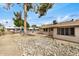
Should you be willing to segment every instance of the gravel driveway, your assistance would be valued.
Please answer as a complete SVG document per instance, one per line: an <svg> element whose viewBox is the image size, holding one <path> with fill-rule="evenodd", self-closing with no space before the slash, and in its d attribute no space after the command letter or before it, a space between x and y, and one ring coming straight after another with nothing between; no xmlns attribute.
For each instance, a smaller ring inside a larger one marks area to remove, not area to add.
<svg viewBox="0 0 79 59"><path fill-rule="evenodd" d="M79 44L68 42L54 39L50 38L47 37L47 36L39 34L27 35L29 36L25 35L24 36L20 34L13 34L11 35L5 35L0 37L0 55L9 55L16 56L14 55L19 56L19 55L22 56L78 56L79 54Z"/></svg>

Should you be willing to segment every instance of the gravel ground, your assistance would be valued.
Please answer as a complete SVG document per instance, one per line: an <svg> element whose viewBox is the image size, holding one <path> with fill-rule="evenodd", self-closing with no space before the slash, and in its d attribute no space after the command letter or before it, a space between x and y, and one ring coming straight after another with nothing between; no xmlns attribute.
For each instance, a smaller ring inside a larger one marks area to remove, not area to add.
<svg viewBox="0 0 79 59"><path fill-rule="evenodd" d="M78 56L79 54L79 44L68 42L54 39L54 40L51 38L49 38L43 35L39 35L37 34L34 36L23 36L20 38L21 39L16 41L19 46L19 47L22 51L22 54L20 55L25 56ZM23 37L23 38L22 39L22 37ZM28 38L27 39L27 37L28 37ZM26 39L23 39L24 38Z"/></svg>
<svg viewBox="0 0 79 59"><path fill-rule="evenodd" d="M11 35L5 35L0 37L0 48L1 46L0 51L0 55L13 55L28 56L79 56L79 44L69 42L60 40L52 39L53 38L48 38L47 36L39 34L27 35L29 36L24 35L24 36L20 34L13 34Z"/></svg>

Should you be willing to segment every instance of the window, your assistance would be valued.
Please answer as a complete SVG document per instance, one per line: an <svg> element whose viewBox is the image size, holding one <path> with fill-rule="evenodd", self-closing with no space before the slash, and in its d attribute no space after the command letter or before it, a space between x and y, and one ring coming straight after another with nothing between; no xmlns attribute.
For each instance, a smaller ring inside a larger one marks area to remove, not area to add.
<svg viewBox="0 0 79 59"><path fill-rule="evenodd" d="M46 28L44 28L43 31L46 32L49 30Z"/></svg>
<svg viewBox="0 0 79 59"><path fill-rule="evenodd" d="M64 35L64 28L61 28L61 35Z"/></svg>
<svg viewBox="0 0 79 59"><path fill-rule="evenodd" d="M49 28L49 32L54 30L53 29L53 28Z"/></svg>
<svg viewBox="0 0 79 59"><path fill-rule="evenodd" d="M53 31L53 28L51 28L51 31Z"/></svg>
<svg viewBox="0 0 79 59"><path fill-rule="evenodd" d="M73 36L75 35L74 30L74 28L70 28L70 35L74 35Z"/></svg>
<svg viewBox="0 0 79 59"><path fill-rule="evenodd" d="M61 35L60 34L60 32L61 32L59 27L58 29L57 27L57 34Z"/></svg>
<svg viewBox="0 0 79 59"><path fill-rule="evenodd" d="M67 28L65 28L65 35L69 35L69 29Z"/></svg>
<svg viewBox="0 0 79 59"><path fill-rule="evenodd" d="M45 29L42 30L45 31Z"/></svg>
<svg viewBox="0 0 79 59"><path fill-rule="evenodd" d="M46 33L48 31L47 27L46 29Z"/></svg>
<svg viewBox="0 0 79 59"><path fill-rule="evenodd" d="M57 34L60 35L65 35L74 36L75 34L74 27L72 28L57 28Z"/></svg>

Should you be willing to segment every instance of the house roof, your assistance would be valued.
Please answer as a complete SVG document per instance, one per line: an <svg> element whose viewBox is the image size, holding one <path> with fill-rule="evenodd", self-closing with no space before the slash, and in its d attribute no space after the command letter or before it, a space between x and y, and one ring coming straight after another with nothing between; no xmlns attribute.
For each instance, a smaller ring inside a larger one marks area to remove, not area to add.
<svg viewBox="0 0 79 59"><path fill-rule="evenodd" d="M5 29L20 29L20 27L8 27Z"/></svg>
<svg viewBox="0 0 79 59"><path fill-rule="evenodd" d="M34 29L33 27L28 28L30 29ZM34 28L36 29L40 29L38 28Z"/></svg>
<svg viewBox="0 0 79 59"><path fill-rule="evenodd" d="M75 26L79 26L79 20L74 20L76 21L70 21L62 22L57 24L53 24L43 25L42 28L46 28L55 27L68 27Z"/></svg>

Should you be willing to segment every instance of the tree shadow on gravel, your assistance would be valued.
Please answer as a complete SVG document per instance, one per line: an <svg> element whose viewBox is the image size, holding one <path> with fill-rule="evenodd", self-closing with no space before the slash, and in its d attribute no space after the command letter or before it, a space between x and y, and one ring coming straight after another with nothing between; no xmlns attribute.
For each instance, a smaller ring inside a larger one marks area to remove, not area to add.
<svg viewBox="0 0 79 59"><path fill-rule="evenodd" d="M36 36L33 34L21 34L24 36Z"/></svg>
<svg viewBox="0 0 79 59"><path fill-rule="evenodd" d="M29 36L34 36L36 35L30 34L26 34Z"/></svg>

